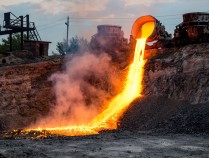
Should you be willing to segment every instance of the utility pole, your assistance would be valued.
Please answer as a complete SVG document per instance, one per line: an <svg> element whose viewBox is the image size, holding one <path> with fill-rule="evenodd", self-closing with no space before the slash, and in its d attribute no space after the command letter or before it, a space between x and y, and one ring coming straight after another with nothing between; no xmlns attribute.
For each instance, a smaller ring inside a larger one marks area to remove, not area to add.
<svg viewBox="0 0 209 158"><path fill-rule="evenodd" d="M69 28L69 15L67 18L67 22L65 23L67 26L67 39L66 52L68 47L68 42L69 38L68 40Z"/></svg>

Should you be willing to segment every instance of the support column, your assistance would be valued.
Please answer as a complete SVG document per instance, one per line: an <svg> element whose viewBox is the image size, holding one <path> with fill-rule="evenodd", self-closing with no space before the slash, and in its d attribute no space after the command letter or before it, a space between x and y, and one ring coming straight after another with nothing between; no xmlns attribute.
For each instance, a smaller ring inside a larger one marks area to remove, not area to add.
<svg viewBox="0 0 209 158"><path fill-rule="evenodd" d="M67 18L67 22L65 23L67 26L67 37L66 41L67 39L66 43L67 41L66 47L66 51L67 53L68 45L68 41L69 35L68 37L69 33L69 15Z"/></svg>
<svg viewBox="0 0 209 158"><path fill-rule="evenodd" d="M12 51L12 33L8 34L11 36L9 36L10 38L10 51Z"/></svg>
<svg viewBox="0 0 209 158"><path fill-rule="evenodd" d="M23 50L23 39L24 41L23 37L24 33L25 32L21 31L21 50ZM20 16L21 24L21 29L23 29L23 16Z"/></svg>
<svg viewBox="0 0 209 158"><path fill-rule="evenodd" d="M26 15L27 27L27 40L29 40L29 30L30 26L29 15Z"/></svg>

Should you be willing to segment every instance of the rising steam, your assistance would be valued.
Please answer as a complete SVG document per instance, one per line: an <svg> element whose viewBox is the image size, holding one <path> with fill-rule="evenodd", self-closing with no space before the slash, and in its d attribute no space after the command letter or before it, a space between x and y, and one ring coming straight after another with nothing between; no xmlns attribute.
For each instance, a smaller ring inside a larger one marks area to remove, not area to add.
<svg viewBox="0 0 209 158"><path fill-rule="evenodd" d="M90 53L86 53L81 55L72 57L67 57L65 64L65 69L62 71L54 73L49 79L53 84L53 91L56 97L55 104L47 117L41 119L37 121L33 127L51 127L75 125L79 125L84 124L89 122L105 108L106 102L116 94L119 88L118 85L120 85L119 74L116 67L111 64L111 59L108 55L104 53L97 55Z"/></svg>

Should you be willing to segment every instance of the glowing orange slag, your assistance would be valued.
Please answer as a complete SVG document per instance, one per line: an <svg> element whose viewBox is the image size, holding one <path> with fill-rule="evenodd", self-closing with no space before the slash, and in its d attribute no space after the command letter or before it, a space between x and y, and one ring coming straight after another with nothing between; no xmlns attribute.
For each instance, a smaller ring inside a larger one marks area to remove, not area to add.
<svg viewBox="0 0 209 158"><path fill-rule="evenodd" d="M109 130L116 129L117 127L117 123L119 119L124 112L128 107L132 101L138 97L142 96L142 90L143 86L142 83L144 71L144 66L146 62L144 59L144 55L146 39L150 36L154 29L154 22L146 22L142 27L142 34L140 39L137 39L137 42L135 50L134 59L132 63L130 64L129 69L126 80L124 84L124 88L121 93L116 96L110 101L109 105L106 110L105 110L94 118L90 123L82 125L74 126L61 127L51 128L46 128L32 129L35 130L46 130L53 134L58 134L63 135L74 136L87 135L96 134L100 132L98 131L105 130Z"/></svg>

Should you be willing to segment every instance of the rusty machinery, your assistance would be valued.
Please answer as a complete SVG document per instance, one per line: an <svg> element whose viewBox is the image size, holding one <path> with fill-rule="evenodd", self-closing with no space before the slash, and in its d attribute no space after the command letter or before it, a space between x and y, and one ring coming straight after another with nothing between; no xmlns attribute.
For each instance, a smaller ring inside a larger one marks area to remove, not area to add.
<svg viewBox="0 0 209 158"><path fill-rule="evenodd" d="M173 40L175 45L177 46L181 46L192 43L198 43L209 42L209 13L201 12L191 12L193 13L189 13L183 14L183 22L176 26L176 28L174 32L174 36Z"/></svg>
<svg viewBox="0 0 209 158"><path fill-rule="evenodd" d="M183 14L183 22L176 26L176 28L174 31L174 38L165 30L165 26L161 24L159 20L150 15L144 16L141 17L136 20L132 28L131 39L130 37L131 43L135 42L136 38L136 35L141 32L140 31L143 25L147 22L154 22L155 24L155 28L153 32L149 38L148 37L147 42L151 42L154 44L150 46L148 45L147 44L146 49L161 48L165 47L182 46L189 44L196 43L200 43L209 42L209 13L201 12L191 12L193 13L189 13ZM153 42L154 41L156 41L156 43Z"/></svg>
<svg viewBox="0 0 209 158"><path fill-rule="evenodd" d="M27 40L32 39L32 40L41 41L41 39L37 30L34 22L30 22L29 17L29 15L16 17L13 13L9 12L5 13L4 14L4 18L3 31L1 25L0 27L0 35L10 35L10 51L12 51L12 34L17 33L21 33L21 51L23 48L23 36L24 32L26 32L27 38Z"/></svg>
<svg viewBox="0 0 209 158"><path fill-rule="evenodd" d="M151 15L147 15L139 18L135 21L132 28L131 37L130 39L131 43L135 43L136 39L140 37L141 33L142 26L146 23L150 22L154 22L154 29L150 36L147 38L147 42L146 49L159 48L165 47L169 47L171 45L172 35L168 33L165 29L165 26L158 20L152 16Z"/></svg>

